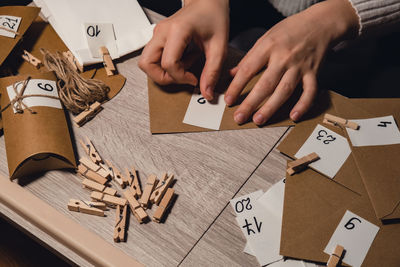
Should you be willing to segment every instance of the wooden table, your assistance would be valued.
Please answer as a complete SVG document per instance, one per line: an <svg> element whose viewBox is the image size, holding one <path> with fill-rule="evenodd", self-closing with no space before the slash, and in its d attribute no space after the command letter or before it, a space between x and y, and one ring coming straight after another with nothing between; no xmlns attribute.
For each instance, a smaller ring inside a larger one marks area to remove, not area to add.
<svg viewBox="0 0 400 267"><path fill-rule="evenodd" d="M100 236L138 261L149 266L208 266L212 265L225 266L258 266L255 258L242 253L245 242L228 201L234 197L260 189L266 190L285 175L285 158L273 149L287 131L288 127L197 133L154 135L150 134L146 75L138 67L138 54L123 58L117 65L118 71L127 78L126 85L116 97L104 105L104 110L82 128L73 128L73 139L77 140L86 136L93 141L100 154L115 163L119 168L134 166L139 170L142 185L148 175L152 173L159 175L165 171L174 172L177 181L174 187L178 197L165 223L161 224L153 222L140 225L132 215L126 243L114 243L112 238L114 226L114 211L104 218L68 211L67 203L70 198L89 199L89 191L81 187L81 180L76 174L63 171L53 171L39 177L35 177L21 185L26 189L62 213ZM72 262L83 266L92 265L81 257L0 203L0 212L53 250ZM8 176L7 162L3 138L0 140L0 175ZM154 22L162 18L156 14L147 11ZM78 155L84 155L82 148L77 146Z"/></svg>

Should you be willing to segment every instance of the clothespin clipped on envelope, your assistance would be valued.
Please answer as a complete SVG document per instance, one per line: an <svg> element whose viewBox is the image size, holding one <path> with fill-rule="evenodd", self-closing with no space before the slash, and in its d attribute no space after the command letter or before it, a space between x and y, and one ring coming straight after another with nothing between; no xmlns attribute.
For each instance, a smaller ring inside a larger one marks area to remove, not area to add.
<svg viewBox="0 0 400 267"><path fill-rule="evenodd" d="M86 143L85 143L80 139L79 141L86 153L93 162L94 163L100 165L98 164L103 163L103 161L96 149L91 141L88 137L85 137L86 141Z"/></svg>
<svg viewBox="0 0 400 267"><path fill-rule="evenodd" d="M82 185L86 188L88 188L95 191L102 192L109 195L116 196L117 195L117 191L114 189L101 184L86 178L82 180Z"/></svg>
<svg viewBox="0 0 400 267"><path fill-rule="evenodd" d="M294 161L288 163L288 167L287 172L289 175L292 175L302 170L306 167L311 163L315 161L320 159L318 155L314 152Z"/></svg>
<svg viewBox="0 0 400 267"><path fill-rule="evenodd" d="M129 204L132 212L134 214L137 219L139 223L142 223L149 217L143 208L135 198L134 195L136 192L130 187L128 187L123 193Z"/></svg>
<svg viewBox="0 0 400 267"><path fill-rule="evenodd" d="M165 172L157 185L157 186L152 193L150 198L150 202L154 204L154 203L158 205L159 204L161 199L167 190L170 186L173 181L174 177L174 175L172 174L168 176Z"/></svg>
<svg viewBox="0 0 400 267"><path fill-rule="evenodd" d="M324 116L323 123L341 127L346 127L354 130L358 130L359 129L359 125L357 123L349 121L346 119L341 118L330 114L325 114Z"/></svg>
<svg viewBox="0 0 400 267"><path fill-rule="evenodd" d="M142 193L140 186L139 180L138 178L136 169L133 167L132 167L130 172L127 167L126 169L126 173L127 177L129 177L130 186L136 194L133 196L137 197L141 197Z"/></svg>
<svg viewBox="0 0 400 267"><path fill-rule="evenodd" d="M121 173L118 168L115 167L110 161L106 160L106 162L110 169L112 174L111 173L112 179L113 179L122 187L120 188L125 188L127 184L128 185L129 185L129 181L128 178L121 174Z"/></svg>
<svg viewBox="0 0 400 267"><path fill-rule="evenodd" d="M79 72L83 72L83 67L74 56L71 51L67 51L62 53L65 58L69 61L74 69Z"/></svg>
<svg viewBox="0 0 400 267"><path fill-rule="evenodd" d="M85 157L83 157L79 159L80 164L78 166L78 173L79 173L85 177L104 185L108 180L108 176L109 178L108 172L102 168L98 165L94 163L89 159Z"/></svg>
<svg viewBox="0 0 400 267"><path fill-rule="evenodd" d="M139 201L142 207L146 209L148 206L150 197L157 183L157 179L155 175L153 174L151 174L147 179L144 189L143 193Z"/></svg>
<svg viewBox="0 0 400 267"><path fill-rule="evenodd" d="M102 107L100 103L97 101L90 105L89 109L83 111L79 114L73 118L73 120L77 127L81 127L82 126L88 121L92 119L97 113L101 111Z"/></svg>
<svg viewBox="0 0 400 267"><path fill-rule="evenodd" d="M169 187L165 194L160 203L160 204L153 215L153 221L160 223L165 214L166 211L171 203L172 200L174 195L174 189Z"/></svg>
<svg viewBox="0 0 400 267"><path fill-rule="evenodd" d="M22 58L31 64L36 68L38 69L43 65L41 61L37 58L28 52L29 51L23 50Z"/></svg>
<svg viewBox="0 0 400 267"><path fill-rule="evenodd" d="M116 212L116 224L114 230L114 242L124 242L125 240L125 233L127 217L127 210L128 206L127 205L123 206L122 211L121 210L121 206L119 205L117 205Z"/></svg>
<svg viewBox="0 0 400 267"><path fill-rule="evenodd" d="M101 46L99 50L101 55L102 55L103 59L103 64L105 69L108 76L113 76L116 70L114 65L112 61L112 59L108 50L105 46Z"/></svg>
<svg viewBox="0 0 400 267"><path fill-rule="evenodd" d="M91 207L82 201L80 200L74 199L70 199L70 200L67 207L70 211L74 211L89 214L91 215L104 216L104 211L100 209L92 207Z"/></svg>
<svg viewBox="0 0 400 267"><path fill-rule="evenodd" d="M327 267L334 267L338 266L343 256L344 251L344 247L340 245L337 245L334 250L332 254L331 254L329 259L327 263Z"/></svg>
<svg viewBox="0 0 400 267"><path fill-rule="evenodd" d="M91 194L91 198L96 201L100 201L105 203L111 207L114 207L118 205L123 206L127 204L127 200L126 199L114 196L100 192L93 191Z"/></svg>

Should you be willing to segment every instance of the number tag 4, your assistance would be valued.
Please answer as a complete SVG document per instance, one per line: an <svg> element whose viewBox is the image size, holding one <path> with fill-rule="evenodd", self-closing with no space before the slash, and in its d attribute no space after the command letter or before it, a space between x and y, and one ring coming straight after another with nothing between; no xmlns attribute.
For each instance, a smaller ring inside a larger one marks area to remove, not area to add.
<svg viewBox="0 0 400 267"><path fill-rule="evenodd" d="M84 34L86 37L88 48L92 57L97 58L103 57L102 56L99 51L100 47L104 46L107 47L112 58L118 58L118 52L115 37L114 29L113 24L109 23L84 23Z"/></svg>
<svg viewBox="0 0 400 267"><path fill-rule="evenodd" d="M46 95L51 96L58 97L58 94L56 82L52 80L35 79L31 79L28 83L23 95ZM44 106L62 109L61 101L57 99L53 99L45 97L27 97L22 100L29 107ZM10 101L15 98L15 92L12 85L7 87L7 92L9 96ZM22 81L18 83L17 82L16 86L18 93L22 87L23 81ZM14 106L14 113L17 113Z"/></svg>
<svg viewBox="0 0 400 267"><path fill-rule="evenodd" d="M0 25L5 28L11 31L9 31L2 29L0 29L0 35L3 36L11 38L15 38L15 36L16 34L12 32L17 32L21 21L21 17L12 16L8 15L0 15Z"/></svg>
<svg viewBox="0 0 400 267"><path fill-rule="evenodd" d="M310 164L311 167L331 178L333 178L347 159L351 152L347 139L333 131L323 126L318 124L317 126L303 145L295 155L296 158L300 158L314 152L318 154L320 158L320 160Z"/></svg>

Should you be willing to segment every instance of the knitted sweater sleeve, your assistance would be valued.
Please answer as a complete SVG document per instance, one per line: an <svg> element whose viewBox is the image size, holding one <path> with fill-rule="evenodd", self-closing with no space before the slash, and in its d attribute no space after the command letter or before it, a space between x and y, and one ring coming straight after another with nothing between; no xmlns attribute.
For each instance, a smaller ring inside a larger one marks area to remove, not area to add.
<svg viewBox="0 0 400 267"><path fill-rule="evenodd" d="M397 26L400 30L400 0L349 0L356 12L359 18L360 27L359 28L359 35L365 35L370 33L388 29Z"/></svg>

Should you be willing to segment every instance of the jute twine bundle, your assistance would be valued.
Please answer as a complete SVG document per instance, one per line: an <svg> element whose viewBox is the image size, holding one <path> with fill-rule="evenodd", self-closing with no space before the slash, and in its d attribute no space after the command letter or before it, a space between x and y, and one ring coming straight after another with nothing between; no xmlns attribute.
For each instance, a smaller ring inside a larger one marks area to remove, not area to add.
<svg viewBox="0 0 400 267"><path fill-rule="evenodd" d="M97 101L100 103L107 99L107 94L110 89L104 82L96 79L85 79L76 71L68 60L59 52L52 54L47 50L41 48L41 52L43 55L43 63L49 71L54 71L58 79L59 96L65 107L72 112L76 114L88 109L93 102Z"/></svg>

